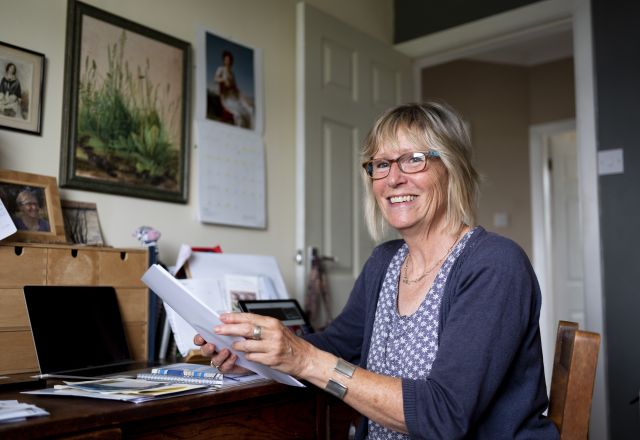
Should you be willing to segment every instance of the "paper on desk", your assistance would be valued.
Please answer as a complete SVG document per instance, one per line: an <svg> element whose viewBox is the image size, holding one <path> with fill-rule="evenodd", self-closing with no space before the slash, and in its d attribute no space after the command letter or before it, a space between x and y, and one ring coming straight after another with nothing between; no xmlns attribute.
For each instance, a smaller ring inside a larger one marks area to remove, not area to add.
<svg viewBox="0 0 640 440"><path fill-rule="evenodd" d="M291 376L257 363L247 360L242 352L236 351L231 348L234 341L243 339L239 337L232 338L224 335L218 335L213 332L214 327L221 324L218 313L210 308L196 297L168 272L155 263L146 271L141 280L168 304L171 308L185 319L203 338L219 347L227 348L238 356L237 364L262 376L290 385L304 387L302 383Z"/></svg>
<svg viewBox="0 0 640 440"><path fill-rule="evenodd" d="M0 240L1 240L15 233L17 229L10 215L0 199Z"/></svg>

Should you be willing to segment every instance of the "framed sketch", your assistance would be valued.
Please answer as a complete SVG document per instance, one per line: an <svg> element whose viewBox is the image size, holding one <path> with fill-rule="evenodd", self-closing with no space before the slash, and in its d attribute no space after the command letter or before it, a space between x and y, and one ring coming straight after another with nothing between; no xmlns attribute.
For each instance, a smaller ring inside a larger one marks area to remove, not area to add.
<svg viewBox="0 0 640 440"><path fill-rule="evenodd" d="M0 42L0 128L41 135L42 113L45 63L45 58L43 54L2 42Z"/></svg>
<svg viewBox="0 0 640 440"><path fill-rule="evenodd" d="M60 178L61 186L180 203L187 203L189 133L190 47L188 43L83 3L70 0L68 4L64 102Z"/></svg>
<svg viewBox="0 0 640 440"><path fill-rule="evenodd" d="M198 60L197 65L198 120L213 121L253 131L261 135L263 126L262 105L262 54L260 50L238 43L218 35L201 27L199 31L197 53Z"/></svg>
<svg viewBox="0 0 640 440"><path fill-rule="evenodd" d="M65 236L60 200L55 177L39 175L9 170L0 170L0 196L18 231L7 239L13 241L55 243L65 243Z"/></svg>
<svg viewBox="0 0 640 440"><path fill-rule="evenodd" d="M73 243L100 246L104 245L104 240L102 234L96 205L95 203L61 200L62 211L63 215L65 232L67 241Z"/></svg>

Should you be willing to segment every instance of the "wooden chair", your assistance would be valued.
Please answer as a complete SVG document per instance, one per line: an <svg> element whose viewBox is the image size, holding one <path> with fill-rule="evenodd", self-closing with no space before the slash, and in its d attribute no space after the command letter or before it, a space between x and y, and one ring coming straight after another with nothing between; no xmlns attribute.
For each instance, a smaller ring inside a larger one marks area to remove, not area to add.
<svg viewBox="0 0 640 440"><path fill-rule="evenodd" d="M559 321L553 368L548 415L558 428L561 440L587 439L591 406L600 341L600 334L578 330L578 324L573 322Z"/></svg>

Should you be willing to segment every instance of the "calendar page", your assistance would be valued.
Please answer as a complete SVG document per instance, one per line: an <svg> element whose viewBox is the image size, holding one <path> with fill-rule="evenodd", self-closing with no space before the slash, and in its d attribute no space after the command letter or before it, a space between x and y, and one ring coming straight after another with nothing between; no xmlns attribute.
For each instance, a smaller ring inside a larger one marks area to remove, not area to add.
<svg viewBox="0 0 640 440"><path fill-rule="evenodd" d="M211 122L199 122L197 128L199 222L221 224L257 228L266 228L265 186L265 168L264 147L261 137L253 132Z"/></svg>

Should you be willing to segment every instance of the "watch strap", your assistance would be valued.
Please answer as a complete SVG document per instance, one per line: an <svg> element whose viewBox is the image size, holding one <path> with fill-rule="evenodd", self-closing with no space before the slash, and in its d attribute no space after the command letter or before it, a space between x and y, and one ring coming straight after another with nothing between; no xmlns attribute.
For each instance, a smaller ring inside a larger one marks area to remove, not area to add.
<svg viewBox="0 0 640 440"><path fill-rule="evenodd" d="M348 387L342 383L330 378L326 386L325 385L325 390L339 399L343 400L348 390ZM352 378L356 368L354 365L340 358L339 357L334 369L337 373L347 378Z"/></svg>

